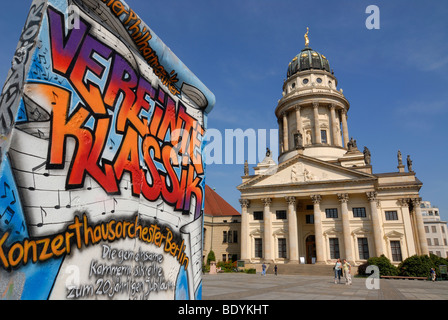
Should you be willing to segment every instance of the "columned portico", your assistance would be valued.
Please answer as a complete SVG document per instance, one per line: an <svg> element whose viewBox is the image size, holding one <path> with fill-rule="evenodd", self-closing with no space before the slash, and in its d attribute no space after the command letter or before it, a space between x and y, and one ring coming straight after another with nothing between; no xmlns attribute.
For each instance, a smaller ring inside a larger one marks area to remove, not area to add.
<svg viewBox="0 0 448 320"><path fill-rule="evenodd" d="M381 226L380 217L378 213L377 206L377 193L375 192L367 192L366 194L368 199L371 213L373 231L374 235L375 249L376 256L380 257L383 253L384 255L383 242L382 230Z"/></svg>
<svg viewBox="0 0 448 320"><path fill-rule="evenodd" d="M289 133L288 126L287 114L285 111L283 114L283 144L284 152L287 152L289 149L289 142L288 137Z"/></svg>
<svg viewBox="0 0 448 320"><path fill-rule="evenodd" d="M340 202L341 208L342 223L343 231L344 244L345 254L345 259L347 259L347 261L354 261L353 256L352 249L351 236L349 216L348 207L347 203L348 203L349 198L347 193L342 193L337 195Z"/></svg>
<svg viewBox="0 0 448 320"><path fill-rule="evenodd" d="M408 239L413 239L413 241L408 244L408 255L411 256L416 254L419 249L418 234L416 231L414 232L413 226L414 224L411 218L410 212L409 208L411 204L411 202L409 198L402 198L398 200L398 204L402 207L401 208L403 216L403 222L406 227L405 230L405 234ZM418 241L414 242L416 239Z"/></svg>
<svg viewBox="0 0 448 320"><path fill-rule="evenodd" d="M272 244L272 233L271 218L271 214L270 207L272 200L271 198L265 198L261 199L264 206L263 215L263 221L264 221L263 225L264 229L263 236L263 257L265 261L272 261L273 259Z"/></svg>
<svg viewBox="0 0 448 320"><path fill-rule="evenodd" d="M298 234L297 225L296 202L296 198L291 196L285 198L288 205L288 217L287 215L288 223L288 230L289 234L288 238L289 250L289 258L290 262L298 262L298 256L299 258L298 249Z"/></svg>
<svg viewBox="0 0 448 320"><path fill-rule="evenodd" d="M301 135L302 133L302 137L304 136L303 131L303 127L301 115L301 105L300 107L299 105L295 107L296 117L296 123L297 133L298 131Z"/></svg>
<svg viewBox="0 0 448 320"><path fill-rule="evenodd" d="M347 116L346 111L347 110L343 109L341 111L341 117L342 123L344 144L344 148L347 148L347 144L349 141L349 137L347 121Z"/></svg>
<svg viewBox="0 0 448 320"><path fill-rule="evenodd" d="M331 104L330 107L330 117L331 121L332 135L333 145L336 146L341 146L340 142L339 131L338 129L339 125L336 119L336 113L335 108L337 107L333 104Z"/></svg>
<svg viewBox="0 0 448 320"><path fill-rule="evenodd" d="M322 144L320 131L319 110L319 102L313 102L314 127L315 141L314 139L315 144Z"/></svg>
<svg viewBox="0 0 448 320"><path fill-rule="evenodd" d="M246 261L250 259L250 255L248 253L248 236L249 224L248 213L247 209L249 208L250 204L250 200L246 199L240 199L239 201L241 205L242 210L241 215L241 251L240 249L241 256L241 260L245 260Z"/></svg>
<svg viewBox="0 0 448 320"><path fill-rule="evenodd" d="M422 255L429 255L429 252L427 244L426 235L424 228L424 224L421 210L420 206L421 202L421 198L413 198L412 201L413 206L416 219L418 236L419 239L420 249Z"/></svg>
<svg viewBox="0 0 448 320"><path fill-rule="evenodd" d="M319 195L312 195L311 198L313 202L314 223L315 231L316 253L316 263L324 263L325 260L324 255L323 231L322 226L322 216L320 207L320 203L322 199L323 198Z"/></svg>

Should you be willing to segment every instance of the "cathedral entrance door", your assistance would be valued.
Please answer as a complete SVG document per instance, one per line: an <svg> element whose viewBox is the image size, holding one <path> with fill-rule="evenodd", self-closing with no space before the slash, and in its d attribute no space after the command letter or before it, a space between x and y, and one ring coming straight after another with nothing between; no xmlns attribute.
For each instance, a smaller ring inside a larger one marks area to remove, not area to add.
<svg viewBox="0 0 448 320"><path fill-rule="evenodd" d="M306 263L308 264L312 264L313 262L313 257L315 261L316 255L316 251L315 236L313 235L311 235L306 238Z"/></svg>

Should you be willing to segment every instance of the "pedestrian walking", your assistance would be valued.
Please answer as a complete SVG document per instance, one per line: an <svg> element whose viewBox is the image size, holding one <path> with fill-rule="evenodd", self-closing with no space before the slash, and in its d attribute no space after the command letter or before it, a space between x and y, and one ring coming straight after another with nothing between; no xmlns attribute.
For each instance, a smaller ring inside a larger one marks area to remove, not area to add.
<svg viewBox="0 0 448 320"><path fill-rule="evenodd" d="M433 282L436 280L436 273L434 268L431 268L430 275L431 273L431 278Z"/></svg>
<svg viewBox="0 0 448 320"><path fill-rule="evenodd" d="M342 267L344 274L346 283L344 284L349 285L353 284L352 283L351 272L351 264L345 259L344 258Z"/></svg>
<svg viewBox="0 0 448 320"><path fill-rule="evenodd" d="M336 283L334 284L340 283L341 276L342 270L342 264L340 259L338 258L333 269L334 269L335 277L334 282Z"/></svg>
<svg viewBox="0 0 448 320"><path fill-rule="evenodd" d="M264 262L262 265L262 274L260 275L265 276L266 274L266 266Z"/></svg>
<svg viewBox="0 0 448 320"><path fill-rule="evenodd" d="M275 276L276 274L277 276L277 271L278 269L276 264L274 267Z"/></svg>

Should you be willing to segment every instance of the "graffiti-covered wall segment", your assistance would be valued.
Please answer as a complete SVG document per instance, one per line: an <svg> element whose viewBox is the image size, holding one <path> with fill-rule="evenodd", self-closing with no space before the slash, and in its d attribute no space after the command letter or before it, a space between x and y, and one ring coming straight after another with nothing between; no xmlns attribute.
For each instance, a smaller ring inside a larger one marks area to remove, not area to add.
<svg viewBox="0 0 448 320"><path fill-rule="evenodd" d="M214 96L182 63L126 3L119 0L34 0L0 98L1 165L0 194L0 289L3 299L200 299L202 290L201 268L202 254L202 219L205 176L203 153L207 114L213 108Z"/></svg>

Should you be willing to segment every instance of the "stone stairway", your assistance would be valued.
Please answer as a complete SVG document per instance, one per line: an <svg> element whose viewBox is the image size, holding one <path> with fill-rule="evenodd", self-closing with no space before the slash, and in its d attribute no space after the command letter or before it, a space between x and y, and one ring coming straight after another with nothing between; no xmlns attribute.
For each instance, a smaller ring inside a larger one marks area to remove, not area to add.
<svg viewBox="0 0 448 320"><path fill-rule="evenodd" d="M326 276L333 276L334 272L333 269L333 265L327 265L305 264L278 264L278 275L303 275ZM274 274L274 264L270 264L267 270L267 274Z"/></svg>

